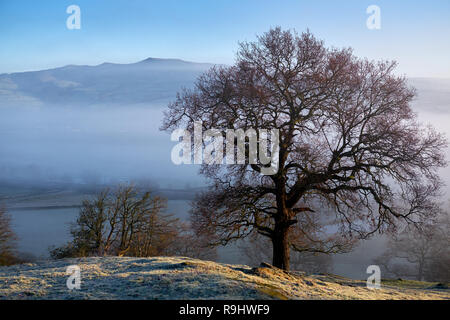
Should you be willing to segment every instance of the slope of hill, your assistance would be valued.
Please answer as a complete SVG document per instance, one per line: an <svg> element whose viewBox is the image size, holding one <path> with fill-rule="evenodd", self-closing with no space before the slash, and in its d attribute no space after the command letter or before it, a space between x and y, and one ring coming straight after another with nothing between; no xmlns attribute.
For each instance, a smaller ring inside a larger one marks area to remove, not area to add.
<svg viewBox="0 0 450 320"><path fill-rule="evenodd" d="M180 257L127 258L123 257L68 259L27 264L0 268L0 299L7 299L450 299L450 290L446 287L430 283L403 281L387 281L382 283L382 288L378 290L366 288L365 281L357 281L331 275L308 275L298 272L286 272L269 266L254 268L242 265L231 265ZM81 289L69 290L66 285L67 278L66 269L70 265L78 265L81 270Z"/></svg>

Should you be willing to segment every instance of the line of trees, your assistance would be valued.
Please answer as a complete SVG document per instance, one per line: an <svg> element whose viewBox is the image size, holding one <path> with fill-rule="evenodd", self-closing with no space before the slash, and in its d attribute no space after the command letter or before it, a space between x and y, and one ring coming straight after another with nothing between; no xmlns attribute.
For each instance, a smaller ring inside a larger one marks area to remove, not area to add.
<svg viewBox="0 0 450 320"><path fill-rule="evenodd" d="M52 249L50 253L53 258L92 256L132 256L143 257L163 255L180 255L212 260L215 256L215 249L206 246L204 238L195 236L191 231L189 226L166 212L167 206L167 200L158 196L154 196L149 192L141 192L132 185L120 186L114 191L107 189L99 193L95 198L84 200L76 221L71 228L72 241L61 247Z"/></svg>

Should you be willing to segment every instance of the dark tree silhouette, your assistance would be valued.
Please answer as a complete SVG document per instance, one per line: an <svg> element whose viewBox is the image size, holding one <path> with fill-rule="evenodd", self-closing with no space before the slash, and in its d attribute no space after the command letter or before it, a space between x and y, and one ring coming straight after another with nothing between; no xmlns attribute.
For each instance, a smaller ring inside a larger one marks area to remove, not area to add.
<svg viewBox="0 0 450 320"><path fill-rule="evenodd" d="M167 203L166 199L153 194L149 191L143 192L133 185L121 185L113 191L106 189L93 198L84 200L80 209L76 222L72 225L71 232L73 240L61 247L51 249L50 253L53 258L114 255L115 256L132 256L143 257L163 255L181 255L193 257L214 257L215 251L205 245L206 241L199 237L194 237L190 226L182 223L171 214L166 213Z"/></svg>
<svg viewBox="0 0 450 320"><path fill-rule="evenodd" d="M202 165L201 173L212 179L212 188L198 199L192 213L192 220L197 230L214 234L216 242L224 244L256 232L271 239L273 246L273 265L285 269L289 269L289 248L296 248L296 234L300 233L317 244L317 251L337 251L351 238L364 238L377 231L384 231L403 219L418 223L426 219L434 207L434 199L441 185L436 169L445 165L443 149L447 146L445 139L431 128L421 127L409 105L416 92L408 86L405 78L394 75L395 63L386 61L375 62L355 57L350 49L328 49L309 32L300 34L275 28L259 37L256 42L240 44L235 65L228 67L215 67L200 77L192 90L183 90L169 107L162 126L163 131L184 128L193 131L193 121L202 121L202 129L279 129L279 171L273 175L261 175L262 163L242 165ZM324 205L334 210L339 224L341 237L315 239L316 234L310 235L302 222L313 216L320 216Z"/></svg>

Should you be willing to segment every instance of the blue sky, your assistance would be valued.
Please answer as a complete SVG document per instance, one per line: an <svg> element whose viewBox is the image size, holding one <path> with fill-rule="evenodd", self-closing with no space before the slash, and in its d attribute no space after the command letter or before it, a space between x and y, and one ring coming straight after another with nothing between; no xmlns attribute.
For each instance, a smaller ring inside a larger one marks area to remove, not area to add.
<svg viewBox="0 0 450 320"><path fill-rule="evenodd" d="M398 72L413 77L450 77L450 0L423 1L403 0L390 1L367 0L315 1L289 0L270 1L262 0L114 0L0 0L0 73L45 69L70 64L86 64L93 65L105 62L130 63L150 57L177 58L193 61L231 64L234 60L238 41L253 40L255 36L275 26L303 31L308 28L328 45L337 47L352 46L355 54L372 59L396 59L399 63ZM73 3L81 8L81 30L68 30L66 26L66 8ZM366 26L366 8L373 3L381 8L381 30L369 30Z"/></svg>

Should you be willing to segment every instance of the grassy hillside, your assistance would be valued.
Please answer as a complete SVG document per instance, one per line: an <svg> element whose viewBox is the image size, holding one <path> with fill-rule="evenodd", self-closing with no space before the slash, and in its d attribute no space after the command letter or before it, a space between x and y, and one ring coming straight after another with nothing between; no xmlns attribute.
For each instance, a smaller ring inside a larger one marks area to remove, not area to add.
<svg viewBox="0 0 450 320"><path fill-rule="evenodd" d="M111 257L101 258L90 258L49 261L0 268L0 299L450 299L450 291L448 287L431 283L395 280L382 282L382 288L378 290L366 288L365 281L357 281L332 275L308 275L298 272L285 272L268 266L256 268L240 265L231 265L180 257L129 258L121 257ZM66 285L67 278L66 269L70 265L78 265L81 269L81 290L69 290Z"/></svg>

